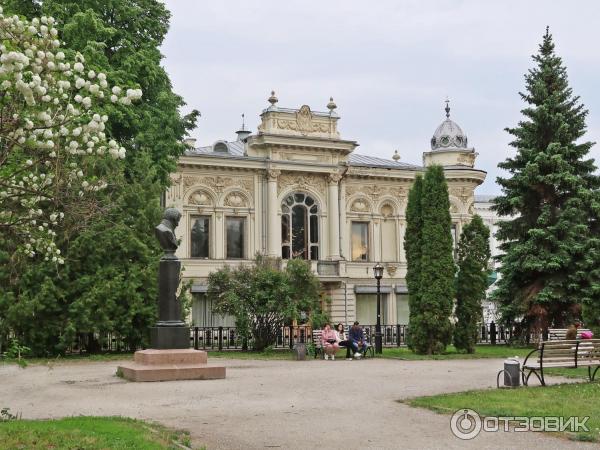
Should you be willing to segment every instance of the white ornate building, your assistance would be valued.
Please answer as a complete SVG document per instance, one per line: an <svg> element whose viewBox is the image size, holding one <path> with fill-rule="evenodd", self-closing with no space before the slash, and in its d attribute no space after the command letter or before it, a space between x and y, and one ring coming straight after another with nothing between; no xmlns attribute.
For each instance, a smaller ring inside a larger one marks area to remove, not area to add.
<svg viewBox="0 0 600 450"><path fill-rule="evenodd" d="M235 141L218 141L207 147L191 148L179 161L178 168L165 199L166 206L174 206L184 213L177 231L181 244L177 252L184 265L183 279L193 280L193 322L198 326L228 325L232 322L211 313L211 306L205 296L207 275L221 266L249 263L258 252L287 260L292 257L310 260L313 268L332 300L329 313L332 321L375 323L376 298L372 267L380 261L386 268L382 286L382 319L385 324L408 323L408 300L405 280L406 260L403 244L406 227L405 212L408 192L416 175L432 164L443 165L449 186L454 239L474 212L474 189L484 181L486 173L473 167L477 155L459 126L449 118L449 109L446 105L446 118L434 132L429 150L423 153L423 166L400 162L398 152L389 160L354 153L358 142L342 138L337 129L338 116L333 99L327 105L328 112L314 112L306 105L293 109L280 107L273 92L269 100L270 106L263 111L257 133L251 134L242 127Z"/></svg>

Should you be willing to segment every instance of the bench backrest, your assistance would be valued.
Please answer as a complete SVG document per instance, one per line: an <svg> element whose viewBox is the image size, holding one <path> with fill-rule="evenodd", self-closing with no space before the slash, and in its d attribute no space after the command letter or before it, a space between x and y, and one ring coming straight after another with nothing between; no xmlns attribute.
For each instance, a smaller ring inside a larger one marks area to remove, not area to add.
<svg viewBox="0 0 600 450"><path fill-rule="evenodd" d="M550 328L549 330L548 328L548 340L565 340L567 331L567 329ZM589 332L590 330L589 329L579 328L577 331L577 338L581 338L581 334L584 332Z"/></svg>
<svg viewBox="0 0 600 450"><path fill-rule="evenodd" d="M312 333L313 345L314 343L315 347L320 348L321 346L321 340L322 330L320 329L316 330L313 330Z"/></svg>
<svg viewBox="0 0 600 450"><path fill-rule="evenodd" d="M542 342L540 345L540 352L538 358L538 363L545 365L556 365L572 363L575 364L575 361L597 361L600 365L600 339L591 339L589 340L555 340Z"/></svg>

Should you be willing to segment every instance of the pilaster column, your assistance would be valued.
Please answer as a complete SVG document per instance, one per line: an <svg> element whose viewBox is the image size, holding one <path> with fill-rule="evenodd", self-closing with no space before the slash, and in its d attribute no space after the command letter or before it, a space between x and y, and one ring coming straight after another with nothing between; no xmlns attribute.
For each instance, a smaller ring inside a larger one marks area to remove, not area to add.
<svg viewBox="0 0 600 450"><path fill-rule="evenodd" d="M279 206L277 200L277 181L281 171L270 168L267 172L267 212L268 216L267 221L267 252L268 256L276 257L280 256L281 248L281 231L278 219Z"/></svg>
<svg viewBox="0 0 600 450"><path fill-rule="evenodd" d="M334 260L340 260L339 234L340 232L339 201L339 182L342 176L338 173L329 174L328 193L328 214L329 236L329 259Z"/></svg>
<svg viewBox="0 0 600 450"><path fill-rule="evenodd" d="M348 233L348 228L346 212L346 183L342 180L339 186L340 194L340 200L338 204L341 205L339 212L340 222L339 226L340 232L340 257L350 260L349 252Z"/></svg>

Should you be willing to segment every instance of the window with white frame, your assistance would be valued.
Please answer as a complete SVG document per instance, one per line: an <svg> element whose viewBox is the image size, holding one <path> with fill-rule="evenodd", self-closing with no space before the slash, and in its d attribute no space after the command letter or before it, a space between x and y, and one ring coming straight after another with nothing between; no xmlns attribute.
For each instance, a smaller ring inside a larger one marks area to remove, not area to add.
<svg viewBox="0 0 600 450"><path fill-rule="evenodd" d="M282 203L281 209L282 213L281 223L282 241L282 259L302 259L319 260L319 238L318 207L314 199L310 196L304 193L294 193L286 197Z"/></svg>
<svg viewBox="0 0 600 450"><path fill-rule="evenodd" d="M226 218L226 259L241 259L245 258L245 244L246 222L246 217L234 217L230 216Z"/></svg>
<svg viewBox="0 0 600 450"><path fill-rule="evenodd" d="M190 254L191 258L210 258L210 216L195 216L191 218L191 226L190 237L191 249Z"/></svg>

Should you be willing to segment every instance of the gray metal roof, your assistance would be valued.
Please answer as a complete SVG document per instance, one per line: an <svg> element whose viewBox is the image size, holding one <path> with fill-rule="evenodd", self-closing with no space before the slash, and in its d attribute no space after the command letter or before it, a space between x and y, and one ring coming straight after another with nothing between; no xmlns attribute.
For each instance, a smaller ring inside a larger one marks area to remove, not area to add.
<svg viewBox="0 0 600 450"><path fill-rule="evenodd" d="M475 203L489 203L493 201L496 197L495 195L475 195L474 197Z"/></svg>
<svg viewBox="0 0 600 450"><path fill-rule="evenodd" d="M350 154L349 159L349 164L352 166L377 167L389 168L398 169L419 169L420 166L415 165L397 161L391 160L370 156L359 154Z"/></svg>
<svg viewBox="0 0 600 450"><path fill-rule="evenodd" d="M208 156L244 158L244 143L240 141L216 141L213 145L194 148L186 151L185 156L199 156L206 155ZM420 166L397 161L391 160L360 154L349 154L349 166L368 167L379 168L402 169L415 170L420 168ZM221 151L215 151L215 147L227 148L227 152Z"/></svg>

